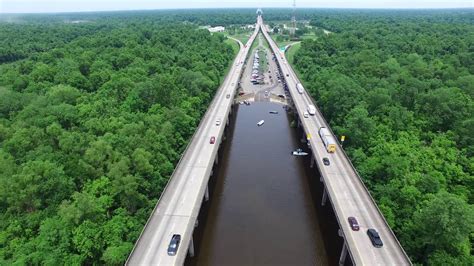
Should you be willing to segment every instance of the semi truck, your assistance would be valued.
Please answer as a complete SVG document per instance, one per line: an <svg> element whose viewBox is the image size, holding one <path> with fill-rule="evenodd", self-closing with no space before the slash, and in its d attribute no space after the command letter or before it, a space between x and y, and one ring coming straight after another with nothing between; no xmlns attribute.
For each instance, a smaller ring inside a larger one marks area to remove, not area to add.
<svg viewBox="0 0 474 266"><path fill-rule="evenodd" d="M301 83L297 83L296 88L297 86L297 91L301 94L303 94L304 90L304 88Z"/></svg>
<svg viewBox="0 0 474 266"><path fill-rule="evenodd" d="M311 115L315 115L316 111L316 109L314 105L309 105L307 109L308 113Z"/></svg>
<svg viewBox="0 0 474 266"><path fill-rule="evenodd" d="M336 151L336 141L334 137L329 130L325 127L321 127L318 132L319 132L320 137L327 151L327 152L332 153Z"/></svg>

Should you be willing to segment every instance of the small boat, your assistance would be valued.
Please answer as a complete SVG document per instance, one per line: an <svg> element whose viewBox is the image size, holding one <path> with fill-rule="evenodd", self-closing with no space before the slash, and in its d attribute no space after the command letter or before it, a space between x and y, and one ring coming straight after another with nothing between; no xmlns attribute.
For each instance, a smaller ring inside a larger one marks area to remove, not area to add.
<svg viewBox="0 0 474 266"><path fill-rule="evenodd" d="M268 113L273 114L278 114L278 111L271 111Z"/></svg>
<svg viewBox="0 0 474 266"><path fill-rule="evenodd" d="M303 151L303 150L299 148L297 149L291 153L295 156L304 156L308 155L308 153Z"/></svg>
<svg viewBox="0 0 474 266"><path fill-rule="evenodd" d="M247 105L250 105L250 102L246 100L246 101L243 102Z"/></svg>
<svg viewBox="0 0 474 266"><path fill-rule="evenodd" d="M262 126L264 124L264 120L262 120L258 122L257 125L258 126Z"/></svg>

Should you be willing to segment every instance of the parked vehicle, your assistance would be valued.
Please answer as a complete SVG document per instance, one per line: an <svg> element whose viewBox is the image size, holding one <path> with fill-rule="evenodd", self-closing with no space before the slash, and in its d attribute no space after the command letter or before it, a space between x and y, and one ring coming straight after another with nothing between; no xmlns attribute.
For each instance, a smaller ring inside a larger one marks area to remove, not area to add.
<svg viewBox="0 0 474 266"><path fill-rule="evenodd" d="M376 230L371 228L367 230L367 233L374 247L381 248L383 245L383 243L377 231Z"/></svg>
<svg viewBox="0 0 474 266"><path fill-rule="evenodd" d="M215 138L213 135L210 139L210 144L214 144L216 139Z"/></svg>
<svg viewBox="0 0 474 266"><path fill-rule="evenodd" d="M336 141L332 134L330 132L326 127L321 127L318 131L324 145L325 145L326 149L329 153L332 153L336 151Z"/></svg>
<svg viewBox="0 0 474 266"><path fill-rule="evenodd" d="M181 236L178 234L174 234L171 239L168 247L167 254L171 256L175 256L179 247L180 242L181 240Z"/></svg>

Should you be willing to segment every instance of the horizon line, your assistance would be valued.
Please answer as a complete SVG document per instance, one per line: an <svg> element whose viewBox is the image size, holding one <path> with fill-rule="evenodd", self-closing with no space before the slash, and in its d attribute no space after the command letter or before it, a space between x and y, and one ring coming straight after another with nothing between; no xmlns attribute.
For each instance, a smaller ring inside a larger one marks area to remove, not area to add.
<svg viewBox="0 0 474 266"><path fill-rule="evenodd" d="M144 11L181 10L199 10L218 9L222 10L225 9L253 9L257 10L257 7L176 7L174 8L161 8L139 9L108 10L94 10L72 11L33 12L4 12L0 11L0 15L4 14L13 15L22 15L45 14L69 14L88 13L111 12L121 12ZM296 9L336 9L359 10L388 10L386 9L395 10L442 10L465 9L474 9L474 7L468 7L460 6L458 7L296 7ZM294 9L291 6L287 7L273 7L270 6L266 7L260 7L262 10L267 9Z"/></svg>

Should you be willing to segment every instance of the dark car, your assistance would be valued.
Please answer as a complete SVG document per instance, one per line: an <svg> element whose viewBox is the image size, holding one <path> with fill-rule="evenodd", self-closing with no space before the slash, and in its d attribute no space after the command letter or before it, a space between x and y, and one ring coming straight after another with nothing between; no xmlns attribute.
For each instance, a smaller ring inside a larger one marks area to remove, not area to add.
<svg viewBox="0 0 474 266"><path fill-rule="evenodd" d="M172 256L176 255L180 243L181 237L179 234L174 234L172 237L167 251L168 255Z"/></svg>
<svg viewBox="0 0 474 266"><path fill-rule="evenodd" d="M328 158L324 157L323 160L324 165L328 166L329 164L330 166L330 162Z"/></svg>
<svg viewBox="0 0 474 266"><path fill-rule="evenodd" d="M368 235L372 243L375 247L379 248L383 246L383 243L378 233L375 229L368 229L367 231L367 235Z"/></svg>
<svg viewBox="0 0 474 266"><path fill-rule="evenodd" d="M360 229L357 221L355 217L348 217L348 221L353 231L359 231L359 229Z"/></svg>
<svg viewBox="0 0 474 266"><path fill-rule="evenodd" d="M215 142L215 138L213 135L210 139L210 144L214 144Z"/></svg>

